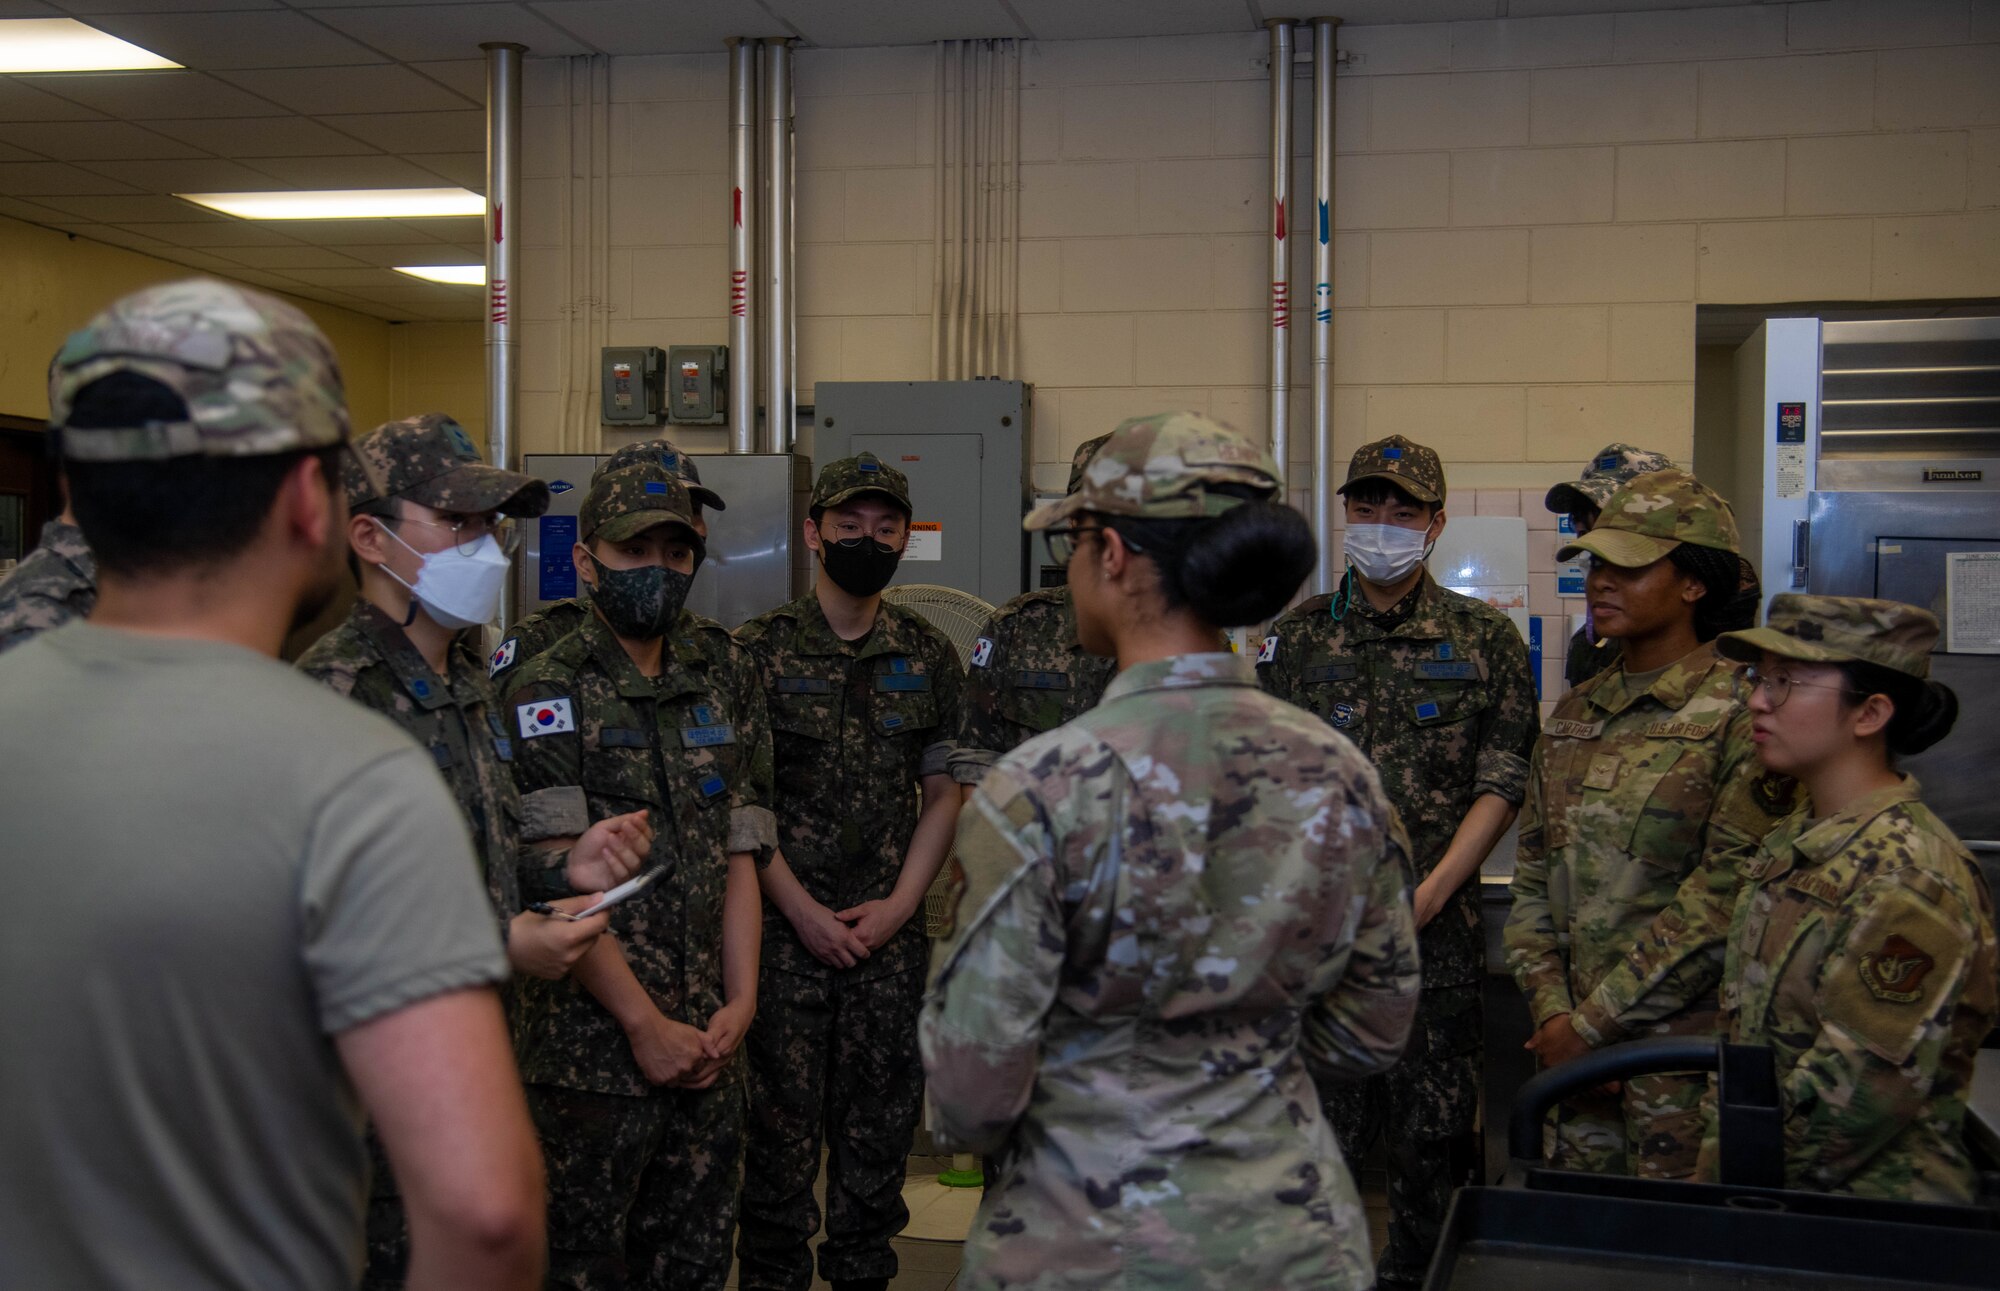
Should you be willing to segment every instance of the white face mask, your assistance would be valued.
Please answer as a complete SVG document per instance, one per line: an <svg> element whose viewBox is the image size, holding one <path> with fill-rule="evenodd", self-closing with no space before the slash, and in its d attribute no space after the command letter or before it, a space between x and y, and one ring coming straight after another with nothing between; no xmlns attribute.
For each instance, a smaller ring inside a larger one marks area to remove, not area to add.
<svg viewBox="0 0 2000 1291"><path fill-rule="evenodd" d="M419 557L421 564L415 585L404 580L385 564L378 567L409 590L430 617L448 629L459 630L491 621L495 617L511 563L493 535L484 535L469 554L450 548L429 554L419 553L377 517L382 531Z"/></svg>
<svg viewBox="0 0 2000 1291"><path fill-rule="evenodd" d="M1388 524L1365 523L1348 525L1345 530L1344 547L1345 558L1363 579L1378 585L1394 585L1415 570L1426 559L1428 530L1414 530Z"/></svg>

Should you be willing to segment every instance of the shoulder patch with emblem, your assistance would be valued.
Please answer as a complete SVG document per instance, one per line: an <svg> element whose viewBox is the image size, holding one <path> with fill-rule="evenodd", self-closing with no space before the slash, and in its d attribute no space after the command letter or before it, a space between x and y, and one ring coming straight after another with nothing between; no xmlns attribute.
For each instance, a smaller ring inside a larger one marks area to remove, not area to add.
<svg viewBox="0 0 2000 1291"><path fill-rule="evenodd" d="M518 638L509 637L490 656L489 677L513 665L518 653Z"/></svg>
<svg viewBox="0 0 2000 1291"><path fill-rule="evenodd" d="M1257 655L1256 663L1261 665L1273 662L1277 656L1279 641L1279 637L1275 635L1264 637Z"/></svg>
<svg viewBox="0 0 2000 1291"><path fill-rule="evenodd" d="M516 705L517 718L522 738L530 738L572 731L576 730L570 698L561 697Z"/></svg>
<svg viewBox="0 0 2000 1291"><path fill-rule="evenodd" d="M976 641L975 647L970 656L970 666L982 668L987 667L995 647L994 641L985 637L979 637Z"/></svg>
<svg viewBox="0 0 2000 1291"><path fill-rule="evenodd" d="M1770 815L1786 815L1792 810L1794 797L1793 792L1793 782L1783 777L1768 773L1759 776L1752 786L1752 795L1759 806Z"/></svg>
<svg viewBox="0 0 2000 1291"><path fill-rule="evenodd" d="M1863 984L1876 999L1901 1004L1913 1003L1922 997L1922 981L1937 967L1934 958L1915 944L1898 933L1885 938L1877 949L1863 953L1859 958L1858 968Z"/></svg>

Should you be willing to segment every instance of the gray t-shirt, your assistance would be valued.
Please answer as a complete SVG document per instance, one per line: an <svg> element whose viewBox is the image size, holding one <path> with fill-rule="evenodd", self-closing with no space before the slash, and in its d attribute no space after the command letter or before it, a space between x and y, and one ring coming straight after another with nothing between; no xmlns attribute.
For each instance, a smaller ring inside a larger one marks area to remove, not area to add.
<svg viewBox="0 0 2000 1291"><path fill-rule="evenodd" d="M305 1289L352 1287L360 1275L365 1177L361 1107L332 1041L339 1032L442 992L501 981L507 971L461 817L428 756L391 724L271 659L231 645L143 636L78 622L39 637L0 658L0 860L10 902L0 958L0 1287Z"/></svg>

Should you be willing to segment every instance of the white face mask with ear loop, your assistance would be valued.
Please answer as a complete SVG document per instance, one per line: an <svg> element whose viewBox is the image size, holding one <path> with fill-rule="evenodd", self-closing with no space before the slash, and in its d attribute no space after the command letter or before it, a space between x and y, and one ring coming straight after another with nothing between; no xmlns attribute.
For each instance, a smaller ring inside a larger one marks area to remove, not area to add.
<svg viewBox="0 0 2000 1291"><path fill-rule="evenodd" d="M416 583L409 583L384 564L377 567L411 592L418 604L440 625L455 631L490 622L497 613L511 563L492 533L483 536L469 554L453 548L427 554L418 552L378 517L371 517L386 534L419 558L421 563Z"/></svg>
<svg viewBox="0 0 2000 1291"><path fill-rule="evenodd" d="M1348 524L1345 531L1343 547L1345 558L1365 581L1379 585L1393 585L1409 575L1426 559L1429 549L1428 528L1417 530L1381 523Z"/></svg>

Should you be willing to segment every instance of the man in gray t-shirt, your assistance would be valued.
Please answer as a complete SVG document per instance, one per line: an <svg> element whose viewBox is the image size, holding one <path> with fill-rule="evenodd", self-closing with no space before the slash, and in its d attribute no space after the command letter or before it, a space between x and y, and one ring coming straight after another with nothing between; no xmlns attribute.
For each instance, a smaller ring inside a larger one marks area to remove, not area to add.
<svg viewBox="0 0 2000 1291"><path fill-rule="evenodd" d="M102 594L92 620L48 632L0 658L0 705L11 736L0 749L0 873L36 897L0 946L0 1287L344 1289L359 1277L366 1173L362 1117L373 1117L412 1216L411 1287L530 1288L542 1269L542 1175L494 990L506 966L460 818L428 755L389 724L289 670L274 658L288 629L326 603L346 554L340 468L348 422L331 346L303 315L276 300L209 281L153 287L117 302L68 341L51 371L51 420L61 426L75 510L98 559Z"/></svg>

